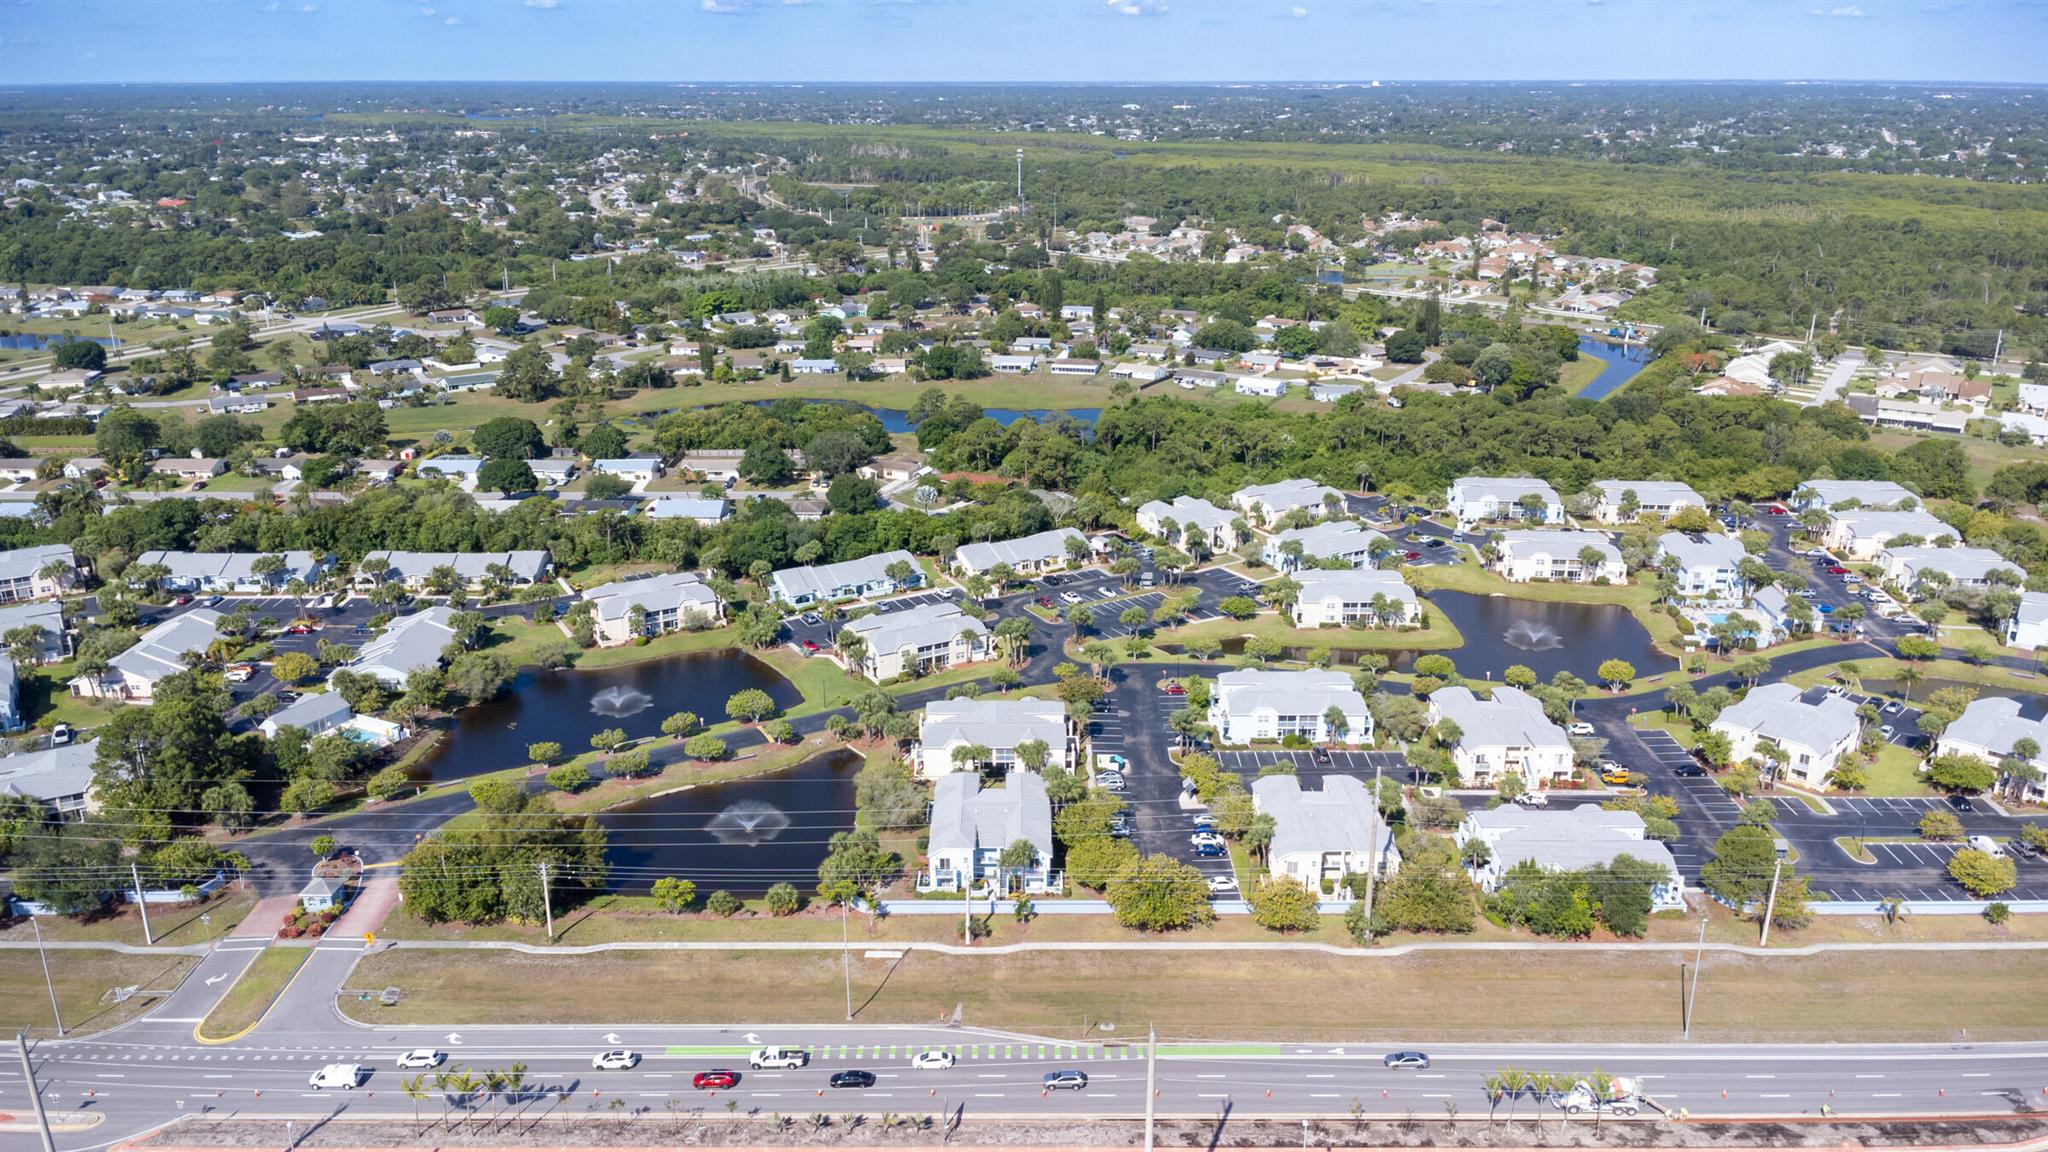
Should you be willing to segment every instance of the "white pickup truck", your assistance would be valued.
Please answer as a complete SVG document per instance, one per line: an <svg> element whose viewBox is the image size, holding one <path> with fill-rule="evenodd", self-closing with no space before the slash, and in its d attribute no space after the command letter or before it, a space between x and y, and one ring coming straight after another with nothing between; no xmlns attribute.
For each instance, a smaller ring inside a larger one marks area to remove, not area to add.
<svg viewBox="0 0 2048 1152"><path fill-rule="evenodd" d="M1587 1080L1579 1080L1569 1092L1553 1097L1552 1104L1570 1114L1589 1112L1632 1117L1645 1108L1654 1107L1642 1093L1639 1081L1629 1077L1607 1077L1608 1091L1603 1095L1595 1092L1593 1085Z"/></svg>

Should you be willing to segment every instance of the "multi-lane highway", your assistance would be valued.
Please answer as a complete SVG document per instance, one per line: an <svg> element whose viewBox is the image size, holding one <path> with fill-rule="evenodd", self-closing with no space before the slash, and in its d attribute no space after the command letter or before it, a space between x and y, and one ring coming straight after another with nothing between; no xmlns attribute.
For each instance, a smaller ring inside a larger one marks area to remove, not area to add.
<svg viewBox="0 0 2048 1152"><path fill-rule="evenodd" d="M524 1088L515 1098L470 1097L486 1114L500 1105L559 1116L642 1110L663 1118L688 1109L791 1114L959 1114L964 1118L1138 1118L1147 1110L1148 1050L1142 1035L1028 1036L966 1028L738 1023L722 1026L654 1026L620 1022L573 1026L370 1026L346 1020L335 1005L362 947L334 942L315 947L276 1008L246 1036L224 1044L201 1043L195 1025L263 942L231 939L203 961L181 989L149 1017L100 1035L37 1044L31 1061L62 1150L97 1148L185 1116L314 1121L324 1118L406 1120L464 1106L433 1089L409 1096L396 1057L419 1047L446 1053L443 1070L498 1071L524 1066ZM1658 1107L1697 1116L1787 1116L2000 1115L2043 1105L2048 1079L2048 1044L1801 1046L1349 1043L1211 1042L1178 1036L1157 1042L1151 1103L1160 1117L1265 1118L1484 1115L1489 1104L1484 1080L1503 1069L1638 1076ZM354 1091L309 1088L312 1072L334 1061L368 1065L369 1077ZM805 1068L752 1070L746 1055L765 1044L801 1048L811 1055ZM25 1080L12 1060L0 1072L0 1111L25 1120L29 1112ZM715 1093L692 1088L693 1074L721 1067L739 1071L737 1085ZM592 1056L618 1047L642 1057L630 1071L595 1071ZM1431 1057L1427 1069L1391 1069L1382 1063L1388 1051L1419 1048ZM832 1089L830 1075L853 1068L877 1075L871 1089ZM1045 1073L1071 1068L1087 1073L1081 1089L1047 1091ZM954 1056L950 1069L916 1070L911 1058L934 1050ZM1558 1114L1532 1095L1515 1102L1522 1113Z"/></svg>

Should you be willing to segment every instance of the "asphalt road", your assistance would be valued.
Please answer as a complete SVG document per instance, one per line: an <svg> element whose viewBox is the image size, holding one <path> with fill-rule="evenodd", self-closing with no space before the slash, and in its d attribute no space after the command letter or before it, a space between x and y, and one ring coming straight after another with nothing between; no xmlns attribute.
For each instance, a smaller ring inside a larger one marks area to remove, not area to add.
<svg viewBox="0 0 2048 1152"><path fill-rule="evenodd" d="M367 1026L344 1020L333 1005L362 949L336 940L314 948L277 1006L249 1035L228 1044L199 1044L193 1027L261 948L256 940L228 940L152 1015L101 1035L35 1045L32 1062L39 1089L56 1119L101 1116L98 1125L56 1137L61 1150L96 1149L182 1116L250 1117L303 1124L331 1117L409 1119L443 1111L439 1093L417 1104L403 1093L395 1057L414 1048L435 1047L472 1073L524 1063L530 1089L518 1099L481 1101L479 1112L611 1115L615 1098L623 1110L738 1109L766 1113L961 1114L967 1117L1140 1117L1145 1113L1146 1052L1129 1024L1085 1035L1032 1036L963 1028L736 1023L722 1026ZM1466 1044L1430 1047L1428 1070L1385 1069L1382 1054L1412 1045L1205 1042L1163 1037L1156 1061L1157 1113L1185 1117L1378 1117L1481 1115L1488 1107L1481 1080L1502 1067L1639 1076L1658 1106L1695 1115L1817 1116L1824 1104L1842 1116L2007 1114L2038 1101L2048 1078L2048 1044L1857 1046ZM356 1091L310 1089L310 1074L331 1061L366 1064L371 1074ZM745 1057L755 1046L803 1047L813 1058L802 1069L752 1071ZM26 1085L16 1061L0 1063L0 1111L27 1114ZM690 1087L691 1074L716 1067L740 1071L738 1086L715 1094ZM619 1046L643 1055L630 1071L593 1071L592 1056ZM1088 1073L1084 1090L1045 1091L1043 1075L1068 1068ZM829 1075L850 1068L876 1073L872 1089L831 1089ZM933 1049L956 1055L951 1070L914 1070L910 1057ZM1538 1101L1524 1098L1517 1110L1559 1115Z"/></svg>

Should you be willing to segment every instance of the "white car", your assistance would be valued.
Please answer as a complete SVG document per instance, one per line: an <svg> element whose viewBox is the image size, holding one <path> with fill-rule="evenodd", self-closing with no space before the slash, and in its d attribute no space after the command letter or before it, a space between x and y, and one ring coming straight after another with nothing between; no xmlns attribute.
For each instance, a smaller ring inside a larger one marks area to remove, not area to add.
<svg viewBox="0 0 2048 1152"><path fill-rule="evenodd" d="M1098 591L1098 595L1104 599L1112 599L1121 595L1121 591L1116 585L1110 585L1102 587Z"/></svg>
<svg viewBox="0 0 2048 1152"><path fill-rule="evenodd" d="M1578 737L1591 737L1596 735L1596 731L1593 725L1587 722L1573 722L1568 729L1568 735Z"/></svg>
<svg viewBox="0 0 2048 1152"><path fill-rule="evenodd" d="M445 1054L432 1048L422 1048L406 1052L397 1058L396 1067L403 1069L429 1069L437 1067L445 1061Z"/></svg>
<svg viewBox="0 0 2048 1152"><path fill-rule="evenodd" d="M937 1050L929 1050L918 1054L911 1060L912 1068L922 1070L946 1070L954 1067L955 1059L953 1053Z"/></svg>
<svg viewBox="0 0 2048 1152"><path fill-rule="evenodd" d="M1083 598L1079 593L1072 591L1068 591L1060 593L1060 599L1069 604L1079 604L1083 602Z"/></svg>
<svg viewBox="0 0 2048 1152"><path fill-rule="evenodd" d="M640 1060L640 1055L636 1052L621 1049L608 1051L593 1057L592 1069L611 1071L632 1069Z"/></svg>
<svg viewBox="0 0 2048 1152"><path fill-rule="evenodd" d="M1197 832L1190 836L1190 845L1199 846L1210 844L1218 846L1223 846L1225 842L1221 836L1213 832Z"/></svg>
<svg viewBox="0 0 2048 1152"><path fill-rule="evenodd" d="M1223 876L1215 876L1208 879L1209 891L1213 894L1225 894L1238 892L1239 888L1237 881L1233 877Z"/></svg>

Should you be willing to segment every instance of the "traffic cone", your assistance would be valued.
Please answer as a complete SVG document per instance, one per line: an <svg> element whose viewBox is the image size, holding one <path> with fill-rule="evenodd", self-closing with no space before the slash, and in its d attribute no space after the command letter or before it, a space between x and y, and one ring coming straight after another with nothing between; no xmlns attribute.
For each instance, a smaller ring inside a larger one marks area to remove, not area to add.
<svg viewBox="0 0 2048 1152"><path fill-rule="evenodd" d="M1939 1097L1945 1097L1945 1088L1938 1088L1937 1093Z"/></svg>
<svg viewBox="0 0 2048 1152"><path fill-rule="evenodd" d="M1720 1093L1720 1098L1724 1100L1727 1098L1727 1094L1726 1089L1722 1089Z"/></svg>
<svg viewBox="0 0 2048 1152"><path fill-rule="evenodd" d="M1272 1091L1269 1087L1265 1094L1267 1099L1272 1099Z"/></svg>

